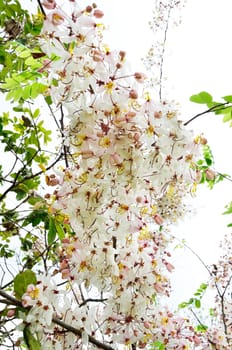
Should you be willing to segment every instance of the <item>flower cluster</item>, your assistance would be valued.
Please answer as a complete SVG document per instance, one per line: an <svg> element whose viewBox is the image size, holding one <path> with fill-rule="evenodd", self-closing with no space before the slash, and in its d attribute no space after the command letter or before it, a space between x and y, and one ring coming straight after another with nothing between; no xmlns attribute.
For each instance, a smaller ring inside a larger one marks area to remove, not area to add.
<svg viewBox="0 0 232 350"><path fill-rule="evenodd" d="M59 332L58 328L53 323L53 317L62 317L62 312L63 306L65 299L61 291L57 287L54 281L52 281L51 276L40 276L40 279L38 280L36 285L32 284L28 285L26 291L22 297L22 306L29 309L29 313L23 316L24 321L24 325L30 325L31 332L36 335L39 340L43 345L44 349L52 349L61 350L62 348L59 341L57 341L56 336ZM61 311L59 314L59 309Z"/></svg>
<svg viewBox="0 0 232 350"><path fill-rule="evenodd" d="M140 348L157 339L165 344L168 349L177 349L180 344L197 343L198 339L190 326L163 309L160 297L169 296L170 290L168 275L174 268L170 261L168 226L184 214L183 198L193 190L199 178L196 165L202 145L194 139L192 133L186 130L178 118L177 108L173 102L161 101L144 87L145 74L131 71L124 51L112 51L103 42L101 18L104 14L94 4L81 9L74 1L70 2L72 9L70 17L53 1L44 1L44 6L51 11L47 16L40 40L41 49L48 55L43 69L50 84L49 92L55 106L62 106L66 112L69 123L66 130L64 142L69 152L69 167L56 169L56 174L46 178L48 186L59 184L50 199L51 212L55 214L63 213L74 234L63 239L58 250L61 277L70 283L72 300L63 303L68 311L64 319L85 332L96 336L100 334L108 341L123 344L139 344ZM38 288L30 286L22 301L27 305L34 305ZM40 318L40 313L32 308L27 316ZM69 349L71 343L67 340L63 349ZM46 294L47 288L37 293ZM75 295L76 306L72 304Z"/></svg>

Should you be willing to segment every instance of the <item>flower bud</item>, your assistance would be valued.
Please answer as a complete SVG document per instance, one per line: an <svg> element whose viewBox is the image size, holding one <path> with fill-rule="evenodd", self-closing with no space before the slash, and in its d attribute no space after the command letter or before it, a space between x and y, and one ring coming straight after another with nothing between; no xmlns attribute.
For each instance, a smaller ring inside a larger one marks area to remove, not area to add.
<svg viewBox="0 0 232 350"><path fill-rule="evenodd" d="M89 6L87 6L85 10L87 13L91 13L92 12L92 8L89 4Z"/></svg>
<svg viewBox="0 0 232 350"><path fill-rule="evenodd" d="M155 112L154 113L154 118L159 119L162 117L162 112L161 111L157 111Z"/></svg>
<svg viewBox="0 0 232 350"><path fill-rule="evenodd" d="M146 78L147 78L145 74L143 73L137 72L133 74L135 75L134 76L137 81L137 82L142 83L143 83Z"/></svg>
<svg viewBox="0 0 232 350"><path fill-rule="evenodd" d="M50 10L55 8L56 6L56 2L53 0L44 0L42 3L42 4L45 8Z"/></svg>
<svg viewBox="0 0 232 350"><path fill-rule="evenodd" d="M138 94L136 90L132 89L131 91L130 89L129 96L131 99L137 99L138 98Z"/></svg>
<svg viewBox="0 0 232 350"><path fill-rule="evenodd" d="M7 317L11 318L12 317L15 315L15 309L11 309L7 311Z"/></svg>
<svg viewBox="0 0 232 350"><path fill-rule="evenodd" d="M155 219L156 224L161 225L162 225L164 221L162 217L158 214L155 214L154 217L154 221Z"/></svg>
<svg viewBox="0 0 232 350"><path fill-rule="evenodd" d="M151 324L147 321L144 322L144 327L148 329L151 328Z"/></svg>
<svg viewBox="0 0 232 350"><path fill-rule="evenodd" d="M209 167L205 172L206 179L209 180L214 180L216 176L215 172L211 169Z"/></svg>
<svg viewBox="0 0 232 350"><path fill-rule="evenodd" d="M105 15L104 14L101 10L96 9L96 11L95 9L93 15L97 18L101 18Z"/></svg>
<svg viewBox="0 0 232 350"><path fill-rule="evenodd" d="M123 61L126 55L126 52L125 51L121 51L119 52L120 60Z"/></svg>

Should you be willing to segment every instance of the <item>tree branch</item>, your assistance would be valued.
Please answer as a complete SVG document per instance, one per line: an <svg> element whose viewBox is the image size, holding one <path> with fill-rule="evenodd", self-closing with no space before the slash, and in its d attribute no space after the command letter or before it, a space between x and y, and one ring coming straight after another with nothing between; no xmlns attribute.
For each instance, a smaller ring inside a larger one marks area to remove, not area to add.
<svg viewBox="0 0 232 350"><path fill-rule="evenodd" d="M189 123L198 118L198 117L208 113L213 112L219 111L227 108L230 107L230 106L222 108L219 107L222 107L228 104L228 102L224 102L226 103L222 103L214 106L203 112L196 115L183 124L185 126L187 126Z"/></svg>
<svg viewBox="0 0 232 350"><path fill-rule="evenodd" d="M60 320L56 318L53 318L53 322L71 332L75 334L80 337L82 336L82 331L79 330L71 326ZM88 334L88 338L91 343L95 345L99 348L106 350L114 350L112 347L99 341L93 337L89 335Z"/></svg>
<svg viewBox="0 0 232 350"><path fill-rule="evenodd" d="M107 298L99 299L90 298L86 299L79 305L80 307L83 306L89 302L103 302L109 300Z"/></svg>
<svg viewBox="0 0 232 350"><path fill-rule="evenodd" d="M0 197L0 202L4 199L9 192L13 190L13 188L24 182L26 180L28 180L36 177L42 174L44 171L42 170L34 174L27 176L25 176L23 180L17 182L17 180L19 176L22 171L25 167L24 166L22 170L21 168L18 173L17 173L11 186L8 187L5 191ZM54 161L54 162L49 165L46 169L46 171L50 169L62 158L62 154L60 154Z"/></svg>
<svg viewBox="0 0 232 350"><path fill-rule="evenodd" d="M44 17L45 18L46 18L46 14L40 0L37 0L41 11Z"/></svg>

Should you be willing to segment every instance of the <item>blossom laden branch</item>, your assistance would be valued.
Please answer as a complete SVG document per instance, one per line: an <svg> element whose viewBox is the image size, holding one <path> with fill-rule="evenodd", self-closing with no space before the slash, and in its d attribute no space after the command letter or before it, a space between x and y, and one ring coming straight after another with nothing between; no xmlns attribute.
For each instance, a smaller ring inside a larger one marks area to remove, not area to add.
<svg viewBox="0 0 232 350"><path fill-rule="evenodd" d="M5 298L1 300L2 303L6 303L8 305L13 305L17 307L24 308L22 302L14 297L13 297L6 292L4 290L0 289L0 295ZM82 337L82 331L73 327L70 325L61 320L56 317L52 317L52 322L53 322L57 325L70 332L71 332L79 337ZM105 350L113 350L114 348L109 345L103 343L99 341L89 334L88 337L89 342L95 345L99 348Z"/></svg>

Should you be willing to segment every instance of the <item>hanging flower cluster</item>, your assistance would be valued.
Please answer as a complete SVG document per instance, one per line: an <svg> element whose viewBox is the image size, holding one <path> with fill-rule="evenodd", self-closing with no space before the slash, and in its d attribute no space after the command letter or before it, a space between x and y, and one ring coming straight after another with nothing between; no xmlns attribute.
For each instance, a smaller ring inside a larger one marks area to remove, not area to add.
<svg viewBox="0 0 232 350"><path fill-rule="evenodd" d="M69 122L63 142L69 151L69 168L56 169L56 175L52 175L52 184L60 184L50 198L50 211L55 215L61 213L73 231L73 235L63 239L58 250L61 277L69 282L70 289L63 301L63 308L66 312L59 312L62 318L87 334L102 337L107 341L122 344L137 344L141 347L156 340L165 343L168 349L180 349L187 344L198 344L199 339L187 321L177 318L163 307L160 297L169 296L170 290L168 275L174 268L170 261L168 226L185 214L183 198L193 190L199 180L199 173L195 164L200 154L201 138L194 139L192 133L186 130L178 118L177 108L173 102L161 101L144 88L145 75L140 72L131 73L124 51L112 51L103 42L101 19L104 13L94 4L81 9L74 1L69 1L72 8L70 17L53 1L44 1L44 6L49 10L40 40L41 49L48 55L43 68L50 83L49 93L55 106L62 106L66 112ZM22 301L29 307L37 297L37 286L30 286ZM38 315L35 329L40 330L40 312L34 313L32 308L28 314L31 323ZM73 339L63 334L62 349L72 349ZM50 297L49 311L59 309ZM53 342L61 336L61 332L53 331ZM47 288L40 289L38 296L47 293Z"/></svg>

